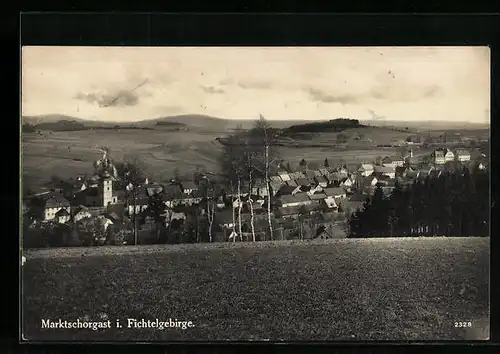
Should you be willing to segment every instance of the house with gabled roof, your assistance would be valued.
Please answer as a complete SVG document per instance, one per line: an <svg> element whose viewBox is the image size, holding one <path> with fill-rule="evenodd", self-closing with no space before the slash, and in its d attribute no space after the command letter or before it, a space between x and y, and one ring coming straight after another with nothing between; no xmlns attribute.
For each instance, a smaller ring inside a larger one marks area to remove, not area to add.
<svg viewBox="0 0 500 354"><path fill-rule="evenodd" d="M59 223L65 223L69 221L70 219L70 214L66 209L62 208L60 210L55 213L54 219Z"/></svg>
<svg viewBox="0 0 500 354"><path fill-rule="evenodd" d="M275 182L279 182L277 183L284 182L284 180L279 176L271 176L269 177L270 181Z"/></svg>
<svg viewBox="0 0 500 354"><path fill-rule="evenodd" d="M323 189L323 191L327 196L331 196L335 198L346 198L346 192L343 188L339 187L333 187L331 188L327 188Z"/></svg>
<svg viewBox="0 0 500 354"><path fill-rule="evenodd" d="M357 171L359 172L361 176L367 177L371 175L374 171L374 166L371 164L360 164Z"/></svg>
<svg viewBox="0 0 500 354"><path fill-rule="evenodd" d="M320 186L323 188L326 188L328 186L329 182L329 181L325 176L321 175L315 177L315 182Z"/></svg>
<svg viewBox="0 0 500 354"><path fill-rule="evenodd" d="M149 183L149 184L142 186L141 187L141 191L143 191L149 196L153 196L153 195L161 193L163 190L163 186L159 184L155 183Z"/></svg>
<svg viewBox="0 0 500 354"><path fill-rule="evenodd" d="M296 181L294 180L289 180L291 181L287 181L286 184L286 185L291 186L297 187L298 185Z"/></svg>
<svg viewBox="0 0 500 354"><path fill-rule="evenodd" d="M325 200L328 196L323 192L317 192L313 194L310 194L309 196L310 200L314 202L315 203L320 203L320 202Z"/></svg>
<svg viewBox="0 0 500 354"><path fill-rule="evenodd" d="M322 192L323 191L323 187L318 184L318 185L315 186L311 188L307 191L305 192L309 195L312 195L318 192Z"/></svg>
<svg viewBox="0 0 500 354"><path fill-rule="evenodd" d="M270 184L272 196L275 196L278 191L278 190L286 183L282 181L280 182L275 182L271 181Z"/></svg>
<svg viewBox="0 0 500 354"><path fill-rule="evenodd" d="M51 193L46 195L43 201L43 220L52 220L56 217L56 213L62 209L65 209L68 214L71 210L69 201L60 194L58 193Z"/></svg>
<svg viewBox="0 0 500 354"><path fill-rule="evenodd" d="M376 176L387 176L391 178L395 178L395 168L391 166L392 167L380 166L374 166L373 170L373 174Z"/></svg>
<svg viewBox="0 0 500 354"><path fill-rule="evenodd" d="M306 205L310 205L313 203L312 202L309 197L306 193L297 193L294 195L285 195L280 197L282 207L287 208L285 207L290 207Z"/></svg>
<svg viewBox="0 0 500 354"><path fill-rule="evenodd" d="M446 148L439 148L441 149L436 149L431 156L432 156L435 164L443 164L447 162L452 161L456 158L454 154L450 149Z"/></svg>
<svg viewBox="0 0 500 354"><path fill-rule="evenodd" d="M283 182L289 181L291 178L291 177L287 171L278 171L277 174Z"/></svg>
<svg viewBox="0 0 500 354"><path fill-rule="evenodd" d="M323 199L323 201L327 207L333 211L337 211L338 209L338 204L335 197L333 196L325 196L327 197Z"/></svg>
<svg viewBox="0 0 500 354"><path fill-rule="evenodd" d="M340 186L343 187L349 188L353 188L355 184L355 182L354 178L350 177L346 177L340 181Z"/></svg>
<svg viewBox="0 0 500 354"><path fill-rule="evenodd" d="M306 178L298 178L300 179L296 179L296 183L300 186L308 186L310 185L310 181Z"/></svg>
<svg viewBox="0 0 500 354"><path fill-rule="evenodd" d="M147 208L149 204L149 197L143 196L137 196L139 197L129 199L126 204L126 209L129 215L139 214ZM165 197L164 195L164 200L167 207L172 207L171 203L171 199L167 199L166 195ZM135 208L135 212L134 214L134 210Z"/></svg>
<svg viewBox="0 0 500 354"><path fill-rule="evenodd" d="M455 156L456 160L462 162L469 161L471 158L470 152L464 149L457 149L455 152Z"/></svg>
<svg viewBox="0 0 500 354"><path fill-rule="evenodd" d="M92 215L87 207L80 205L74 209L73 216L73 221L76 222L86 218L90 218Z"/></svg>
<svg viewBox="0 0 500 354"><path fill-rule="evenodd" d="M281 186L277 194L277 196L289 195L293 195L301 192L300 186L290 186L285 184Z"/></svg>
<svg viewBox="0 0 500 354"><path fill-rule="evenodd" d="M431 157L433 161L433 163L438 164L444 164L445 162L445 153L441 150L435 150L431 155Z"/></svg>
<svg viewBox="0 0 500 354"><path fill-rule="evenodd" d="M281 215L282 220L297 219L302 212L306 213L305 214L305 215L309 215L318 208L318 205L314 204L310 204L312 205L303 205L297 206L283 207L279 208L279 212Z"/></svg>

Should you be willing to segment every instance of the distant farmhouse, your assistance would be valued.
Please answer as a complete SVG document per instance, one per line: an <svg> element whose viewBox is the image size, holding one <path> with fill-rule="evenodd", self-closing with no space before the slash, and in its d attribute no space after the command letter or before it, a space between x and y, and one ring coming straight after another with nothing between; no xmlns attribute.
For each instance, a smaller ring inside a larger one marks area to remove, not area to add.
<svg viewBox="0 0 500 354"><path fill-rule="evenodd" d="M457 160L458 161L463 162L468 161L471 159L471 155L470 154L467 150L463 149L457 149L455 152L455 156Z"/></svg>
<svg viewBox="0 0 500 354"><path fill-rule="evenodd" d="M438 164L436 165L444 164L447 162L454 161L455 157L454 153L450 150L446 148L439 148L441 149L436 149L432 154L433 163Z"/></svg>

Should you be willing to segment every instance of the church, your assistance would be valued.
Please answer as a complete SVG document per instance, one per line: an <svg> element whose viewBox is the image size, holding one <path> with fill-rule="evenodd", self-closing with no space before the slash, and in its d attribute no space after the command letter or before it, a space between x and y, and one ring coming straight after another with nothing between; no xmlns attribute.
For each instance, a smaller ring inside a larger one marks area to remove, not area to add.
<svg viewBox="0 0 500 354"><path fill-rule="evenodd" d="M123 199L124 192L116 189L118 179L117 171L111 160L107 157L107 150L103 150L104 153L102 159L98 160L94 163L94 175L90 178L82 182L78 190L75 194L74 204L82 205L88 207L101 207L105 208L118 203Z"/></svg>

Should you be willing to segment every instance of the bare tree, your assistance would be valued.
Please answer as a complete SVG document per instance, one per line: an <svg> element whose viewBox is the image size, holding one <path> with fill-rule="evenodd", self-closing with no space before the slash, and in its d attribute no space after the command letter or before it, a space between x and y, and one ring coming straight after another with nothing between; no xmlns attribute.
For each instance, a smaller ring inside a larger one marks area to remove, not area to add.
<svg viewBox="0 0 500 354"><path fill-rule="evenodd" d="M270 174L270 147L272 139L271 138L268 129L269 131L270 126L262 115L261 115L256 127L262 131L264 135L264 168L265 180L267 192L267 212L269 229L270 235L270 239L272 240L274 239L273 234L272 220L271 211L271 201Z"/></svg>
<svg viewBox="0 0 500 354"><path fill-rule="evenodd" d="M253 180L253 174L254 170L253 161L253 154L251 151L247 154L248 166L249 188L250 191L248 199L248 203L250 208L251 218L250 222L252 235L252 241L255 242L256 240L255 232L254 217L254 212L252 194L252 189L254 181Z"/></svg>
<svg viewBox="0 0 500 354"><path fill-rule="evenodd" d="M237 182L237 187L238 193L237 200L238 206L237 204L238 214L238 233L241 241L242 239L242 225L241 214L242 210L241 191L241 179L238 175Z"/></svg>
<svg viewBox="0 0 500 354"><path fill-rule="evenodd" d="M209 178L205 176L202 183L200 183L200 187L205 190L205 197L207 209L208 230L209 238L209 242L213 242L212 232L215 213L215 208L216 206L214 200L215 194L215 190L213 182Z"/></svg>
<svg viewBox="0 0 500 354"><path fill-rule="evenodd" d="M235 216L234 199L234 187L232 181L231 183L231 201L232 219L232 223L233 237L233 241L234 243L236 239L237 238L233 235L236 234L236 220Z"/></svg>
<svg viewBox="0 0 500 354"><path fill-rule="evenodd" d="M137 208L136 204L139 191L138 187L143 184L145 179L144 175L146 168L145 164L140 159L137 155L129 155L124 157L124 161L116 164L118 178L127 184L126 186L129 202L132 202L133 208L132 218L134 237L134 244L137 244L137 224L136 220Z"/></svg>
<svg viewBox="0 0 500 354"><path fill-rule="evenodd" d="M233 187L237 189L238 213L238 228L241 238L241 185L247 181L251 188L254 180L258 177L263 179L265 183L268 196L267 204L269 231L273 240L272 234L271 199L272 193L270 183L270 169L276 161L280 161L274 146L275 135L265 118L261 115L259 120L255 124L254 128L248 131L237 131L229 137L224 140L224 150L221 156L221 166L228 184L234 193ZM253 205L250 205L252 213Z"/></svg>
<svg viewBox="0 0 500 354"><path fill-rule="evenodd" d="M207 216L209 224L209 231L208 229L209 235L209 242L211 242L213 241L212 232L214 219L215 211L215 203L212 201L214 200L211 200L207 201Z"/></svg>

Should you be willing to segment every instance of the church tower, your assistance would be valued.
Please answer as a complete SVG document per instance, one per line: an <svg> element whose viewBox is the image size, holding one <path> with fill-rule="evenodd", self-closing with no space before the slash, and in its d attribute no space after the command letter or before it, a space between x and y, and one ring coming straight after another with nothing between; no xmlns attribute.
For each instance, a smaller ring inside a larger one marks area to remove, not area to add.
<svg viewBox="0 0 500 354"><path fill-rule="evenodd" d="M113 199L112 196L113 192L112 183L112 178L106 176L101 179L100 186L100 194L102 205L102 206L107 207L110 202L112 204Z"/></svg>

